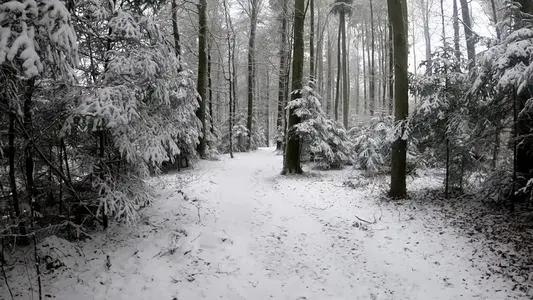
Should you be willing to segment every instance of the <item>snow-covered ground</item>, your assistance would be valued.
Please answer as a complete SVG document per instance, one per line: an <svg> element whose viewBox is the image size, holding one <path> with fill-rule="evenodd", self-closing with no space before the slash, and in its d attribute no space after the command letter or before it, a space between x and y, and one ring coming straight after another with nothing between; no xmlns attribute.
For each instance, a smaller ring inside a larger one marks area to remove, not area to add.
<svg viewBox="0 0 533 300"><path fill-rule="evenodd" d="M60 248L66 266L44 275L43 294L59 299L367 299L491 299L528 298L526 294L513 289L514 285L508 278L489 270L490 263L498 259L491 252L483 250L482 244L445 223L445 217L436 210L385 201L382 197L385 186L382 182L364 179L350 168L339 171L309 171L303 176L279 176L282 157L275 154L273 149L261 149L252 153L237 153L235 160L224 157L219 161L202 161L192 170L164 176L154 181L159 194L154 204L143 211L139 224L134 226L116 225L105 233L95 234L92 240L82 242L69 251L62 241L56 238L46 239L40 246L43 253L54 247ZM9 280L14 291L27 300L36 286L33 271L10 272ZM440 180L411 179L409 189L414 190L433 184L440 184ZM2 281L0 298L10 299ZM342 184L350 178L352 187ZM503 251L512 251L501 245Z"/></svg>

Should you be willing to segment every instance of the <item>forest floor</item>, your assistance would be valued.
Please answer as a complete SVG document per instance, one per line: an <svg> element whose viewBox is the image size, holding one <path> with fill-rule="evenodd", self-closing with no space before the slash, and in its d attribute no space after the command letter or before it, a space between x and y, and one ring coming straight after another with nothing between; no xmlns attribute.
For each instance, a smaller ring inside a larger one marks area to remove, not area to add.
<svg viewBox="0 0 533 300"><path fill-rule="evenodd" d="M140 222L133 226L116 224L106 232L92 234L92 239L74 244L55 237L46 238L39 246L41 255L59 256L65 266L49 271L43 277L43 294L47 297L61 299L367 299L526 299L533 296L531 272L506 271L521 254L505 241L490 241L478 230L465 230L451 212L439 204L431 204L418 200L390 201L383 197L387 185L384 179L366 179L351 168L337 171L309 170L302 176L280 176L282 158L269 148L249 153L237 153L234 159L223 157L218 161L202 161L192 170L162 176L152 181L159 193L153 205L143 210ZM12 266L7 274L13 293L24 298L37 297L34 271L26 259L19 260L19 266ZM409 179L409 189L413 194L440 186L442 181L438 174L428 171L424 175ZM0 285L0 299L10 299L3 281ZM27 258L33 253L28 248Z"/></svg>

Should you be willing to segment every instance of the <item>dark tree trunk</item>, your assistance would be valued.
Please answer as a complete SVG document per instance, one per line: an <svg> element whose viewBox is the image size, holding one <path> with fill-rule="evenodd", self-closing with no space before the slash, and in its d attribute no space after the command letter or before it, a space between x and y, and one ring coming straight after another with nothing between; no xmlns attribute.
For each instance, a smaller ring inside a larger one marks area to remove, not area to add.
<svg viewBox="0 0 533 300"><path fill-rule="evenodd" d="M343 79L343 123L345 128L348 129L349 105L350 98L349 95L349 83L348 60L348 54L346 42L347 39L346 34L346 26L345 15L346 14L342 13L342 43L342 57Z"/></svg>
<svg viewBox="0 0 533 300"><path fill-rule="evenodd" d="M393 115L393 109L394 89L394 56L393 49L394 51L393 38L393 32L392 25L390 22L390 16L389 19L389 71L389 76L388 80L389 84L389 96L388 109L389 115Z"/></svg>
<svg viewBox="0 0 533 300"><path fill-rule="evenodd" d="M247 118L248 140L247 148L249 152L252 147L252 142L253 130L252 126L253 120L253 109L255 86L255 41L257 21L258 5L258 0L251 0L250 29L250 33L248 43L248 105Z"/></svg>
<svg viewBox="0 0 533 300"><path fill-rule="evenodd" d="M304 12L305 8L305 0L295 0L295 7L294 12L295 16L294 23L294 42L292 66L292 89L293 91L291 99L294 100L301 97L301 92L299 92L303 87L303 74L304 52L304 20L305 16ZM284 164L282 174L302 173L300 161L300 148L301 146L299 137L295 134L293 134L294 126L300 122L300 118L294 114L294 109L290 109L289 112L288 129L288 133Z"/></svg>
<svg viewBox="0 0 533 300"><path fill-rule="evenodd" d="M211 48L211 44L212 43L208 42L207 53L208 61L207 72L207 76L208 80L207 84L209 104L209 119L210 129L211 133L214 133L214 124L213 126L214 120L213 101L212 80L212 69Z"/></svg>
<svg viewBox="0 0 533 300"><path fill-rule="evenodd" d="M180 37L178 25L177 8L177 0L172 0L172 22L173 30L174 46L176 55L180 61L181 63L181 50Z"/></svg>
<svg viewBox="0 0 533 300"><path fill-rule="evenodd" d="M341 75L342 66L341 61L341 47L342 29L344 16L343 12L340 12L339 23L337 43L337 76L335 93L334 114L335 120L338 121L339 119L338 112L339 114L339 107L340 97L341 89L340 91Z"/></svg>
<svg viewBox="0 0 533 300"><path fill-rule="evenodd" d="M9 138L8 144L9 176L12 198L12 204L15 216L19 217L21 212L20 209L17 189L16 180L15 152L15 127L16 113L13 107L10 107L9 120L9 130L8 134Z"/></svg>
<svg viewBox="0 0 533 300"><path fill-rule="evenodd" d="M24 94L23 113L23 117L25 136L26 141L25 142L24 154L25 166L26 189L28 200L31 210L32 220L34 215L34 200L35 192L33 172L34 172L34 166L33 149L34 145L33 136L33 123L32 119L33 103L33 94L35 87L35 79L33 78L27 81L26 90Z"/></svg>
<svg viewBox="0 0 533 300"><path fill-rule="evenodd" d="M408 22L407 17L407 5L406 0L388 0L388 11L393 29L395 76L395 122L403 122L407 119L408 113L408 42L407 37L408 31L407 26ZM402 138L404 129L402 124L401 134L392 146L391 186L389 195L393 198L406 198L406 155L407 141Z"/></svg>
<svg viewBox="0 0 533 300"><path fill-rule="evenodd" d="M199 95L199 107L196 113L202 124L202 136L200 139L197 150L201 158L206 158L207 143L207 124L206 120L207 90L207 70L208 66L207 47L207 0L199 0L198 6L199 20L198 49L198 69L197 88Z"/></svg>
<svg viewBox="0 0 533 300"><path fill-rule="evenodd" d="M278 98L277 113L276 126L278 138L283 134L285 121L285 97L286 73L286 68L287 49L286 51L287 43L287 25L288 21L287 10L288 0L282 0L283 2L282 10L280 18L281 22L280 31L281 40L280 38L279 63L278 86ZM276 150L282 150L283 144L282 140L278 139L276 143Z"/></svg>
<svg viewBox="0 0 533 300"><path fill-rule="evenodd" d="M374 30L373 9L373 5L372 0L370 0L370 33L371 37L370 44L370 53L371 55L369 63L370 63L369 70L369 90L370 112L370 116L374 116L376 108L375 85L375 43Z"/></svg>
<svg viewBox="0 0 533 300"><path fill-rule="evenodd" d="M309 0L310 14L310 29L309 42L310 64L310 79L314 81L315 79L315 57L314 38L315 32L314 23L314 19L315 9L314 0Z"/></svg>
<svg viewBox="0 0 533 300"><path fill-rule="evenodd" d="M460 36L459 29L459 24L458 11L457 0L453 0L453 19L454 39L454 53L457 60L459 62L461 56L459 36ZM457 66L459 67L459 63Z"/></svg>
<svg viewBox="0 0 533 300"><path fill-rule="evenodd" d="M470 15L469 8L467 0L460 0L464 29L467 48L467 55L469 62L469 70L473 67L475 63L475 57L476 53L475 46L475 38L473 33L471 20Z"/></svg>

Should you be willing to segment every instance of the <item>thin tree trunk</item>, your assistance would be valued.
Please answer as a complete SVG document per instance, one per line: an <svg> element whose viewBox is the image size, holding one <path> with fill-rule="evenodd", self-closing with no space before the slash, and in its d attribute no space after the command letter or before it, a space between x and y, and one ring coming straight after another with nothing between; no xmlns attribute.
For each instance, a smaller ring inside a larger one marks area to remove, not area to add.
<svg viewBox="0 0 533 300"><path fill-rule="evenodd" d="M177 0L172 0L172 20L173 30L174 46L176 55L180 61L181 63L181 51L180 36L178 27L177 6Z"/></svg>
<svg viewBox="0 0 533 300"><path fill-rule="evenodd" d="M408 33L407 5L406 0L387 0L390 20L393 28L395 75L395 121L404 123L407 118L408 114L408 45L407 35ZM402 137L405 129L403 123L400 134L392 146L391 184L391 187L389 195L393 198L406 198L406 157L407 141Z"/></svg>
<svg viewBox="0 0 533 300"><path fill-rule="evenodd" d="M25 142L24 157L25 163L26 190L28 198L28 203L31 209L31 215L32 221L34 216L34 200L35 192L33 172L34 172L33 143L33 122L32 118L33 104L33 94L35 87L35 78L31 78L27 82L26 90L24 94L23 113L24 130L25 130L27 134Z"/></svg>
<svg viewBox="0 0 533 300"><path fill-rule="evenodd" d="M389 81L388 79L389 85L389 100L388 109L389 115L393 115L393 111L394 89L394 55L393 30L392 25L390 21L390 16L389 19Z"/></svg>
<svg viewBox="0 0 533 300"><path fill-rule="evenodd" d="M267 66L265 71L266 79L266 146L269 147L270 145L270 76L268 67Z"/></svg>
<svg viewBox="0 0 533 300"><path fill-rule="evenodd" d="M373 9L373 5L372 0L370 0L370 33L371 37L370 46L371 47L370 51L371 57L370 56L369 77L369 85L370 115L374 117L376 107L375 90L375 43L374 30Z"/></svg>
<svg viewBox="0 0 533 300"><path fill-rule="evenodd" d="M309 42L310 64L310 69L309 73L310 75L310 79L314 81L315 79L315 55L314 34L315 36L314 19L315 9L314 0L309 0L310 14L310 27Z"/></svg>
<svg viewBox="0 0 533 300"><path fill-rule="evenodd" d="M15 151L15 127L16 113L13 107L10 107L9 118L9 129L8 133L9 139L8 143L9 177L10 184L12 197L12 204L15 217L19 217L21 212L20 209L17 189L16 180Z"/></svg>
<svg viewBox="0 0 533 300"><path fill-rule="evenodd" d="M460 47L460 43L459 39L460 39L459 27L458 8L457 4L457 0L453 0L453 19L454 39L454 51L455 57L458 62L460 61L461 54ZM457 64L457 67L459 67L459 64Z"/></svg>
<svg viewBox="0 0 533 300"><path fill-rule="evenodd" d="M431 75L433 70L432 69L432 57L431 38L429 24L430 15L430 11L429 0L424 0L422 1L423 9L423 31L425 43L426 74Z"/></svg>
<svg viewBox="0 0 533 300"><path fill-rule="evenodd" d="M332 94L333 85L332 83L334 79L333 78L333 58L331 38L331 33L328 27L328 33L327 54L327 80L326 87L327 91L326 104L326 112L328 116L331 116L331 103L333 92Z"/></svg>
<svg viewBox="0 0 533 300"><path fill-rule="evenodd" d="M344 18L344 14L342 12L340 13L339 22L338 34L337 43L337 77L335 93L334 114L335 120L337 121L339 120L338 115L340 97L341 69L342 71L341 56L341 44L342 26L343 22L342 19Z"/></svg>
<svg viewBox="0 0 533 300"><path fill-rule="evenodd" d="M233 52L235 40L235 34L231 20L227 4L227 0L223 0L225 1L223 3L224 7L227 35L228 59L228 73L227 80L228 84L229 112L228 120L229 126L229 149L230 157L234 159L233 150L233 130L234 108L234 90L233 74L235 73L233 60L234 60Z"/></svg>

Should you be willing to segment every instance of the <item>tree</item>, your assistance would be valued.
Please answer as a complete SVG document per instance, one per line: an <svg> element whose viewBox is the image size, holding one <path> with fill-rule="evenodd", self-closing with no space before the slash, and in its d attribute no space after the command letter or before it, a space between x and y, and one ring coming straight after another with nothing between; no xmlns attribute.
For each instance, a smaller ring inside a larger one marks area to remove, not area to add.
<svg viewBox="0 0 533 300"><path fill-rule="evenodd" d="M343 122L346 128L348 125L348 115L347 113L349 109L349 87L347 66L346 27L346 16L350 15L352 0L336 0L332 12L339 15L339 24L337 44L337 75L335 103L335 120L338 120L339 107L341 96L341 77L342 79L342 91L343 109L346 111L343 115Z"/></svg>
<svg viewBox="0 0 533 300"><path fill-rule="evenodd" d="M282 9L280 13L280 39L279 62L278 85L278 98L276 126L277 130L277 137L276 148L278 151L282 149L284 129L286 121L285 112L286 99L287 95L285 95L286 85L288 84L286 80L287 76L286 77L287 70L286 70L288 54L286 49L288 42L287 36L288 24L288 0L282 0Z"/></svg>
<svg viewBox="0 0 533 300"><path fill-rule="evenodd" d="M207 144L207 116L206 112L207 104L207 70L208 66L207 47L207 0L199 0L197 7L198 7L199 22L198 37L198 67L197 88L199 96L199 104L200 104L196 113L202 124L202 136L200 137L200 141L197 148L198 153L202 158L206 158Z"/></svg>
<svg viewBox="0 0 533 300"><path fill-rule="evenodd" d="M404 136L406 123L405 125L408 114L408 45L407 37L408 33L407 5L406 0L388 0L388 12L393 31L394 55L394 64L395 84L394 88L395 108L395 121L399 127L396 139L392 146L391 177L391 186L389 196L393 198L402 198L406 197L406 155L407 141Z"/></svg>
<svg viewBox="0 0 533 300"><path fill-rule="evenodd" d="M300 99L302 97L303 81L304 47L304 31L305 9L305 0L295 0L294 13L294 29L293 34L294 38L292 68L292 100ZM295 112L295 108L289 108L287 143L285 151L284 164L282 174L298 174L302 173L300 158L300 150L301 148L300 139L297 134L294 133L296 128L295 126L300 123L300 117Z"/></svg>
<svg viewBox="0 0 533 300"><path fill-rule="evenodd" d="M249 133L248 142L248 150L252 150L252 143L253 123L252 119L253 119L254 98L256 69L255 62L255 45L257 22L259 7L261 4L261 0L249 0L249 6L250 28L250 32L248 42L248 91L247 89L248 101L247 128Z"/></svg>
<svg viewBox="0 0 533 300"><path fill-rule="evenodd" d="M470 15L469 6L467 0L460 0L464 30L466 42L467 50L467 55L469 62L469 70L475 65L475 58L476 54L475 45L475 36L473 32L471 19Z"/></svg>

